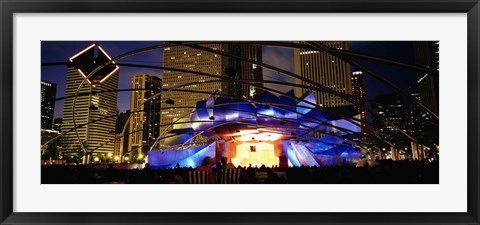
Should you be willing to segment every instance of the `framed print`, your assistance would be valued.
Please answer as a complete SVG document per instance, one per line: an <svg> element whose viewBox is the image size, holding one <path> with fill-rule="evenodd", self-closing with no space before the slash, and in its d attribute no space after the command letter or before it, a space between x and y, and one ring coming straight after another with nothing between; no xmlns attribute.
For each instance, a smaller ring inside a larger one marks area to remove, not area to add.
<svg viewBox="0 0 480 225"><path fill-rule="evenodd" d="M1 50L2 89L1 214L1 224L114 224L207 224L214 223L237 224L361 224L380 223L413 224L479 224L478 149L478 99L479 1L351 1L329 2L320 0L307 2L279 1L230 2L204 1L101 1L81 2L28 1L2 1Z"/></svg>

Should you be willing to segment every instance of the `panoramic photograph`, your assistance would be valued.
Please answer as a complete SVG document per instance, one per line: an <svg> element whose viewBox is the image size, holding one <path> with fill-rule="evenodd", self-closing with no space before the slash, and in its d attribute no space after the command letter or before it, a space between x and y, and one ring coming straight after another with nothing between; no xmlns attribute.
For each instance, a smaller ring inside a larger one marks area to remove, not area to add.
<svg viewBox="0 0 480 225"><path fill-rule="evenodd" d="M121 41L88 40L84 41L41 41L41 138L39 158L42 184L313 184L439 184L439 41L295 41Z"/></svg>

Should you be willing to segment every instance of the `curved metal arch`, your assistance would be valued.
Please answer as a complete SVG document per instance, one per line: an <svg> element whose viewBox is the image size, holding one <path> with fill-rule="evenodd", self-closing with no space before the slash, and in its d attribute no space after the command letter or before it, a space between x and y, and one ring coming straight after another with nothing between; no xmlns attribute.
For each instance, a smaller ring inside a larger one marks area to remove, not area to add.
<svg viewBox="0 0 480 225"><path fill-rule="evenodd" d="M157 46L152 46L154 47L150 47L137 50L133 51L129 53L123 54L126 55L134 53L135 54L140 53L146 51L156 49L161 47ZM77 88L77 95L79 91L79 90L83 84L84 84L86 79L89 79L87 78L91 76L97 71L93 70L83 81L81 85L80 83L78 90ZM113 60L110 61L104 64L104 66L112 63ZM95 69L98 70L102 67L100 66ZM75 97L74 104L75 106L76 100L76 99ZM81 145L84 150L84 147L82 143ZM114 58L116 59L120 57L121 56ZM74 117L75 117L74 113L73 116ZM75 124L75 120L74 118L74 122ZM78 133L77 131L77 135L78 137ZM402 130L400 129L399 129L400 131Z"/></svg>
<svg viewBox="0 0 480 225"><path fill-rule="evenodd" d="M305 101L304 100L299 98L286 95L283 93L273 89L271 89L253 84L249 85L256 86L259 88L271 91L275 93L278 93L290 98L304 102L313 106L317 106L316 105ZM398 132L399 131L412 140L416 142L416 140L404 132L394 124L390 121L385 119L386 118L381 117L381 119L392 125L392 126L397 128ZM223 76L218 76L205 73L200 73L202 74L209 75L211 76L220 78L222 80L214 80L202 82L200 83L217 82L226 82L226 81ZM137 109L147 102L156 97L157 97L163 93L157 93L144 101L142 104L137 107ZM199 82L195 82L193 83L189 83L170 88L166 91L179 88L193 84L197 84ZM346 119L350 122L352 122L353 121ZM124 128L123 134L125 130L126 125ZM340 116L344 119L346 117ZM185 117L185 115L181 117L181 118ZM130 120L131 116L130 116L128 120ZM162 134L162 132L159 136L159 138ZM238 81L240 80L235 80Z"/></svg>
<svg viewBox="0 0 480 225"><path fill-rule="evenodd" d="M308 118L313 119L313 121L308 121L311 122L318 122L323 125L335 128L339 130L349 133L353 132L352 131L347 129L332 125L323 121L319 120L315 118L302 113L298 113L298 112L283 108L277 106L293 106L298 107L295 105L285 104L271 103L267 103L268 105L284 110L292 112L298 115L302 115L307 117ZM187 116L197 111L196 109L193 111L185 114L172 123L162 132L160 134L156 142L152 145L151 149L153 149L158 143L158 142L161 138L162 134L165 134L169 128L175 124L178 124L178 122ZM227 103L216 105L216 107L220 106L220 105L243 104L252 104L252 102L255 104L265 104L264 102L260 102L252 100L246 100L249 102L237 103L238 102L231 103ZM395 146L390 143L382 139L374 134L367 131L368 135L369 134L376 139L386 143L391 146ZM275 118L277 117L260 114L259 115ZM242 110L232 110L235 111L243 112ZM183 108L181 107L171 107L174 108ZM236 98L239 99L245 100L246 99L240 98ZM188 108L195 108L193 107L185 107ZM346 118L347 117L341 116L342 118ZM247 111L246 111L244 112L251 113ZM394 134L399 135L399 134L394 133ZM305 108L309 108L307 107L302 107ZM217 95L221 95L223 94L219 94ZM206 108L202 108L200 109L204 109Z"/></svg>
<svg viewBox="0 0 480 225"><path fill-rule="evenodd" d="M97 120L91 121L89 123L83 124L77 127L77 128L82 127L90 123L93 123L106 118L113 117L111 116L107 116ZM288 106L292 106L298 107L296 106L297 105L283 104L275 104L278 105ZM328 124L323 124L329 126L336 128L340 130L341 128L333 126L327 123ZM267 116L271 118L275 118L277 117L261 114L259 114L263 116ZM170 107L173 108L195 108L193 107ZM355 140L346 139L340 136L337 137L341 138L345 140L353 141ZM130 134L135 133L140 131L142 130L138 130L133 132L127 133ZM64 133L54 138L55 139L59 138L61 136L66 133ZM289 118L285 118L281 120L286 120L291 122ZM191 91L189 90L172 90L175 91ZM250 113L252 113L248 111L237 110L235 111L240 111ZM307 125L302 125L302 126L314 129L313 127L305 126ZM135 90L137 89L128 89L124 91L128 91ZM304 121L313 122L317 122L319 121L314 121L306 120ZM70 131L66 132L67 134L68 132L73 131L73 127ZM259 102L257 103L264 104L263 102ZM226 110L234 110L232 109L223 109ZM170 137L177 136L175 135L171 135ZM151 90L158 90L156 89L148 89ZM210 94L207 92L203 92L201 93L205 93ZM67 96L67 98L70 97L74 97L72 96ZM278 108L286 110L283 108L279 107ZM87 95L92 93L86 93L86 95ZM336 136L337 135L329 134L330 135ZM46 143L45 146L49 144L50 143ZM297 114L301 114L302 113L298 113L294 112ZM270 106L273 103L269 103ZM303 106L297 106L301 108ZM135 112L130 112L130 114L131 114ZM300 124L301 126L300 122L295 124ZM344 129L345 132L348 129ZM122 138L122 135L118 136ZM197 92L201 92L202 91L195 91ZM308 107L303 107L304 108L310 108ZM318 120L320 121L318 122L324 122L322 121ZM365 144L365 143L360 142L360 143ZM231 103L234 104L238 104L236 103ZM112 90L108 90L106 91L110 91ZM115 90L113 91L117 91L119 90ZM227 96L229 95L225 95L223 96ZM143 111L145 110L141 110L139 111ZM385 143L389 144L388 142ZM220 95L222 94L217 94ZM247 103L250 104L252 103ZM164 109L166 108L161 108ZM254 113L257 114L259 113ZM192 122L187 122L190 123ZM165 125L160 125L163 126Z"/></svg>
<svg viewBox="0 0 480 225"><path fill-rule="evenodd" d="M352 104L355 103L356 107L360 107L356 101L364 103L374 104L385 108L390 109L405 115L412 116L422 121L433 125L438 126L438 124L431 120L428 120L418 115L413 115L403 110L397 108L393 108L387 105L382 104L373 100L365 98L361 98L347 93L337 92L338 96L344 99L349 98L353 99ZM209 74L204 74L200 72L195 72L195 71L179 69L167 67L146 65L136 64L130 64L116 63L116 65L130 67L136 67L158 69L165 69L169 70L182 72L203 75L207 75ZM292 84L286 85L286 82L279 85L302 87L308 89L324 92L324 91L316 89L310 86L304 86L296 84ZM109 91L99 91L97 92L81 93L77 96L82 96L91 94L96 93L101 93ZM264 81L257 81L254 83L274 83L275 81L262 80ZM75 95L67 96L55 99L55 101L60 100L71 97L74 97ZM158 90L156 89L118 89L121 90ZM69 63L64 63L58 62L60 63L50 63L56 65L66 65ZM213 76L218 77L217 74ZM49 62L45 64L50 64ZM194 84L199 84L198 82ZM274 84L279 84L278 82ZM219 76L223 78L225 77Z"/></svg>
<svg viewBox="0 0 480 225"><path fill-rule="evenodd" d="M226 77L214 75L206 73L202 73L196 72L200 74L204 74L207 76L215 77L221 79L219 80L214 80L202 82L196 82L179 85L176 86L166 90L167 91L168 91L181 88L189 85L201 83L216 82L227 82L227 80L223 79ZM272 92L281 94L287 97L297 100L301 102L304 102L313 106L317 106L316 105L308 102L303 99L286 95L285 94L285 93L280 92L277 90L272 89L261 86L256 86L262 89L272 91ZM152 96L145 100L142 104L138 105L135 111L147 102L157 97L162 94L164 93L162 92L163 93L158 93ZM188 113L176 120L178 121L189 114ZM339 115L343 118L344 118L350 122L352 122L352 121L343 116ZM126 128L126 125L125 125L122 133L124 133ZM128 120L128 122L131 118L131 113L128 119ZM160 137L161 137L163 133L161 132L159 136ZM392 126L396 127L396 125L392 123ZM155 145L157 144L157 140L154 144Z"/></svg>
<svg viewBox="0 0 480 225"><path fill-rule="evenodd" d="M110 90L105 90L96 92L82 93L78 96L86 95L89 95L95 93L105 92L114 91L124 91L143 90L159 90L157 89L153 89L147 88L149 89L126 89L116 90L118 89ZM210 94L209 92L200 91L186 90L170 90L172 91L191 92ZM294 105L286 104L275 104L273 105L286 106L291 106L303 108L307 108L311 109L312 108ZM162 108L160 109L179 108L195 108L193 107L171 107L167 108ZM75 96L66 96L55 100L60 100L62 99L74 97ZM216 94L228 97L233 97L231 96L222 94ZM315 121L306 120L304 121L311 122L317 122ZM325 124L328 126L332 126L330 124ZM331 127L338 129L337 127L333 126ZM266 103L260 102L258 103L262 104ZM270 105L273 103L268 103L266 104ZM285 108L278 107L278 108L283 109ZM240 99L244 99L242 98L237 98ZM313 109L311 110L315 110L317 109ZM245 111L243 112L247 112L249 111ZM294 112L297 114L299 113ZM399 134L394 133L397 135ZM375 138L379 139L378 137ZM239 104L237 103L236 103L234 104ZM274 117L273 117L271 118L276 118ZM94 121L92 122L97 122L95 121ZM314 128L311 129L314 130Z"/></svg>
<svg viewBox="0 0 480 225"><path fill-rule="evenodd" d="M219 42L207 41L201 42L197 41L195 42L182 42L182 46L183 45L214 53L226 56L231 58L235 58L252 63L254 63L264 67L275 71L280 72L286 75L294 76L294 78L299 79L305 82L319 86L319 84L310 80L306 79L302 79L302 77L288 71L283 70L260 62L243 57L236 56L231 54L220 51L218 51L201 46L198 46L198 44L208 44L231 43L236 43L234 42ZM394 84L383 78L374 72L369 70L365 67L361 66L364 70L372 76L399 91L399 93L407 97L411 100L416 103L422 108L428 111L438 119L438 116L419 101L408 94L404 92ZM148 51L162 48L168 46L168 44L163 44L144 48L132 51L118 56L93 70L91 73L93 74L105 66L111 64L114 60L118 60L132 55ZM300 44L276 42L239 42L246 44L258 44L272 46L279 46L295 48L305 48L305 46ZM398 63L398 65L410 67L417 70L424 67L421 67L407 64L392 60L385 60L382 62L387 63L387 61L394 62ZM358 57L362 56L362 55L371 60L378 60L382 58L378 57L374 57L359 53L350 54L350 56ZM328 51L324 49L319 51L324 51L332 55L337 57L332 51ZM346 60L343 60L350 64L353 63ZM173 42L171 43L178 43L174 45L179 45L178 42ZM311 46L318 50L320 50L314 46ZM194 47L192 45L197 45ZM325 87L323 88L330 89Z"/></svg>
<svg viewBox="0 0 480 225"><path fill-rule="evenodd" d="M384 78L377 73L363 65L355 61L348 58L349 57L342 56L338 54L332 49L320 43L314 42L306 42L310 45L317 49L317 50L326 52L342 60L363 70L368 74L381 81L391 87L395 89L396 91L404 96L409 98L409 99L417 104L423 109L432 114L435 118L439 119L439 116L425 105L415 98L409 94L404 91L392 82Z"/></svg>
<svg viewBox="0 0 480 225"><path fill-rule="evenodd" d="M411 64L383 57L376 56L344 49L342 50L338 50L331 48L334 51L339 54L356 58L377 62L388 64L409 69L438 75L439 73L437 70L413 64ZM246 41L245 44L261 45L290 48L295 48L311 50L316 50L316 49L308 45L297 43L277 41Z"/></svg>
<svg viewBox="0 0 480 225"><path fill-rule="evenodd" d="M161 47L162 48L166 46L172 46L168 44L163 44L163 45L147 47L128 52L124 54L106 62L103 64L96 67L93 71L86 75L82 81L79 85L75 93L76 96L74 97L73 101L72 110L75 111L77 96L79 94L81 87L85 84L87 80L91 77L97 72L104 67L110 64L114 63L114 60L119 60L117 59L122 58L136 54L148 51L157 49ZM80 136L77 129L75 129L75 132L80 146L84 153L87 153L84 145L81 140ZM76 127L75 113L72 113L72 116L74 128ZM122 134L124 133L123 131Z"/></svg>
<svg viewBox="0 0 480 225"><path fill-rule="evenodd" d="M291 72L254 60L244 57L234 55L226 52L215 50L195 44L190 44L187 42L172 42L175 43L192 48L222 55L231 58L235 58L247 62L256 64L262 67L276 71L297 79L301 80L307 83L315 85L315 86L325 88L330 93L335 91L318 83L303 77ZM339 58L352 65L354 65L365 71L372 76L398 91L399 93L408 98L412 101L416 103L422 108L429 112L438 119L438 115L431 110L418 100L406 93L400 88L396 85L369 69L363 66L358 63L345 58L346 57L338 56L322 47L317 47L316 42L307 42L313 47L315 47L318 51L322 51L332 55Z"/></svg>

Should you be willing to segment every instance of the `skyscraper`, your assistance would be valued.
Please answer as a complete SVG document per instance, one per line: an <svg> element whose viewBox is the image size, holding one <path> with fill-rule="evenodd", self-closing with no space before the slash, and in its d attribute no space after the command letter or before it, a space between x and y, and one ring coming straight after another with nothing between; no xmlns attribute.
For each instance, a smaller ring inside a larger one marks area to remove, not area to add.
<svg viewBox="0 0 480 225"><path fill-rule="evenodd" d="M118 116L116 120L115 145L114 152L115 156L119 156L119 158L127 152L129 140L129 124L127 123L130 115L130 110L126 110L128 111L125 113L119 112ZM125 129L125 133L122 134L125 125L128 125Z"/></svg>
<svg viewBox="0 0 480 225"><path fill-rule="evenodd" d="M374 99L375 102L380 103L377 105L373 105L372 108L375 111L381 116L387 120L391 122L401 129L404 128L405 118L401 111L404 111L403 99L400 94L394 93L396 94L387 94L377 95ZM390 142L395 143L401 139L396 135L394 133L400 134L401 135L395 127L385 121L378 118L373 119L373 124L377 125L380 130L377 130L383 139Z"/></svg>
<svg viewBox="0 0 480 225"><path fill-rule="evenodd" d="M164 66L174 68L195 71L217 75L221 75L225 67L222 65L222 58L220 55L199 50L184 46L176 46L164 49L163 57ZM170 91L164 91L161 98L163 108L168 107L172 108L162 110L161 117L162 130L168 129L168 124L172 124L176 120L182 117L189 118L189 114L198 101L207 98L209 94L201 93ZM178 86L184 86L179 90L196 90L211 93L217 90L221 90L222 84L218 82L212 83L201 83L216 79L207 76L191 73L187 73L169 70L164 70L163 77L163 83L162 85L164 89L176 88ZM211 44L203 46L218 50L224 50L222 44ZM191 108L183 108L185 107L193 107Z"/></svg>
<svg viewBox="0 0 480 225"><path fill-rule="evenodd" d="M106 92L101 91L116 90L118 86L119 67L114 64L110 64L97 72L92 76L80 87L79 93L83 95L77 97L75 109L73 105L74 98L66 98L64 104L62 127L63 136L62 141L63 150L68 153L75 153L81 151L78 138L74 130L73 115L75 113L75 121L80 138L89 153L97 155L97 154L114 153L115 123L117 115L117 92L114 91ZM105 51L98 45L98 55L95 57L95 43L70 58L69 60L65 96L74 96L81 83L96 67L105 63L111 59Z"/></svg>
<svg viewBox="0 0 480 225"><path fill-rule="evenodd" d="M359 100L355 100L353 101L357 104L355 107L359 112L362 125L362 130L363 132L366 128L367 123L366 116L366 112L365 108L366 104L362 101L365 97L365 93L363 83L363 71L359 70L355 70L352 72L351 81L352 93L355 97L359 98Z"/></svg>
<svg viewBox="0 0 480 225"><path fill-rule="evenodd" d="M327 53L303 49L294 49L294 61L295 73L305 78L320 84L336 91L344 93L351 94L351 72L350 65L344 61ZM331 107L349 105L350 103L339 96L319 91L313 91L317 100L319 105L325 107ZM347 42L341 41L322 41L320 42L328 47L340 50L347 50L348 46ZM296 88L297 92L302 92L295 95L299 96L303 94L303 93L311 91L307 88ZM313 85L303 81L298 81L301 85L305 86L316 87Z"/></svg>
<svg viewBox="0 0 480 225"><path fill-rule="evenodd" d="M136 149L140 149L146 152L156 140L160 133L160 116L161 98L160 96L154 97L151 101L145 102L148 99L156 94L161 92L162 86L162 79L157 77L144 74L132 76L131 85L133 89L146 89L144 90L136 90L131 92L131 98L130 111L133 113L129 122L129 132L128 153Z"/></svg>
<svg viewBox="0 0 480 225"><path fill-rule="evenodd" d="M189 114L198 101L206 98L215 91L235 97L244 98L251 98L258 90L248 85L232 82L229 83L215 82L208 83L209 81L218 79L202 75L168 70L164 70L163 79L163 88L168 89L183 85L182 90L201 91L209 93L200 93L169 91L165 91L162 95L162 101L163 107L172 107L161 111L161 124L166 126L162 126L161 130L167 129L168 125L180 118L189 118ZM251 64L217 54L199 50L184 46L176 46L164 49L164 66L167 67L195 71L221 76L229 76L235 79L255 79L259 80L263 79L261 68ZM228 52L235 55L259 61L262 59L261 47L239 43L233 44L208 44L203 46L215 50Z"/></svg>
<svg viewBox="0 0 480 225"><path fill-rule="evenodd" d="M417 72L417 78L419 98L421 103L422 103L431 110L438 115L439 113L439 75L421 72ZM419 41L417 42L413 42L415 64L439 71L439 41ZM417 121L419 127L422 128L421 132L417 129L416 136L424 145L428 146L432 149L435 149L435 145L438 145L439 141L439 128L438 123L434 123L435 120L432 114L422 108L422 110L416 109L418 111L418 115L422 117L422 121Z"/></svg>
<svg viewBox="0 0 480 225"><path fill-rule="evenodd" d="M56 91L56 85L57 84L41 80L41 129L48 130L52 130L53 126L53 121L55 105Z"/></svg>
<svg viewBox="0 0 480 225"><path fill-rule="evenodd" d="M224 57L227 62L226 65L225 74L229 77L235 79L245 79L263 81L263 73L261 67L238 59L228 58ZM245 58L257 61L262 61L262 50L260 46L238 43L240 44L230 44L226 45L226 51L231 54ZM258 88L247 84L232 82L228 83L223 83L222 92L228 95L240 98L250 98L259 92ZM253 84L263 86L263 83L259 82Z"/></svg>
<svg viewBox="0 0 480 225"><path fill-rule="evenodd" d="M438 96L439 94L439 79L438 75L421 72L417 72L417 77L418 87L419 93L421 97L421 102L438 115L438 109L439 100ZM414 54L415 60L415 64L439 71L439 41L418 41L413 43Z"/></svg>
<svg viewBox="0 0 480 225"><path fill-rule="evenodd" d="M418 140L424 140L425 132L425 126L424 122L420 119L418 118L422 118L422 110L417 104L411 104L409 114L410 112L409 119L407 125L407 132ZM410 88L410 96L416 99L416 100L421 101L421 97L417 88L411 87Z"/></svg>

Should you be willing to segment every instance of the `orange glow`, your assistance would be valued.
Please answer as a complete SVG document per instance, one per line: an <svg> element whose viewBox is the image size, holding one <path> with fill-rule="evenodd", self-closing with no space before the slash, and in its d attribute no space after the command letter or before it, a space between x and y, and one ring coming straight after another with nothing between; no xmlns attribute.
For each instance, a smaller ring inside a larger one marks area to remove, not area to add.
<svg viewBox="0 0 480 225"><path fill-rule="evenodd" d="M270 167L279 165L279 157L275 156L274 149L274 145L264 142L254 143L256 142L247 142L237 145L236 150L236 157L231 158L232 162L235 166L248 166L250 165L259 167L263 165ZM255 150L256 151L252 151L252 146L254 146Z"/></svg>
<svg viewBox="0 0 480 225"><path fill-rule="evenodd" d="M87 76L79 69L77 69L80 74L85 78L87 78ZM89 79L85 79L87 80L90 85L91 83Z"/></svg>
<svg viewBox="0 0 480 225"><path fill-rule="evenodd" d="M118 70L119 68L117 65L116 68L109 74L100 81L101 84L103 81L104 81L110 76Z"/></svg>
<svg viewBox="0 0 480 225"><path fill-rule="evenodd" d="M73 59L77 57L90 49L96 45L94 44L91 45L85 49L73 56L69 59L71 63L72 61L73 63Z"/></svg>
<svg viewBox="0 0 480 225"><path fill-rule="evenodd" d="M253 140L260 141L274 141L280 139L282 135L274 133L263 133L257 134L249 133L241 131L240 134L242 135L238 136L235 136L235 140L240 141L249 141ZM257 131L255 130L255 132L259 132Z"/></svg>
<svg viewBox="0 0 480 225"><path fill-rule="evenodd" d="M105 55L106 55L109 60L111 60L111 57L103 50L104 49L100 47L102 46L98 46L98 49ZM112 61L113 63L115 62L113 61Z"/></svg>
<svg viewBox="0 0 480 225"><path fill-rule="evenodd" d="M119 66L116 65L116 68L109 74L100 81L101 84L104 81L110 76L114 73L119 69ZM105 52L101 46L98 46L98 49L106 56L107 56L108 59L111 60L111 57ZM112 64L115 64L115 61L112 61Z"/></svg>

